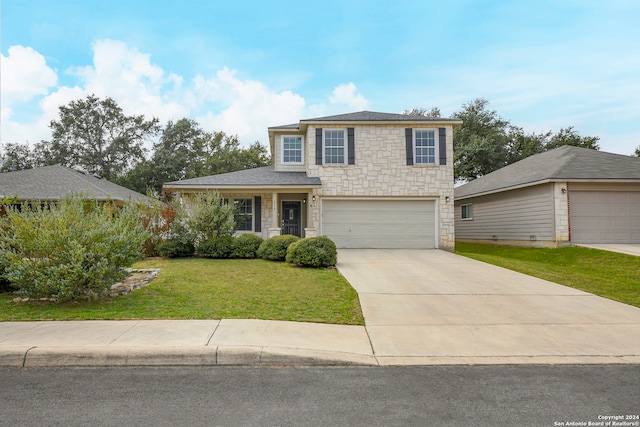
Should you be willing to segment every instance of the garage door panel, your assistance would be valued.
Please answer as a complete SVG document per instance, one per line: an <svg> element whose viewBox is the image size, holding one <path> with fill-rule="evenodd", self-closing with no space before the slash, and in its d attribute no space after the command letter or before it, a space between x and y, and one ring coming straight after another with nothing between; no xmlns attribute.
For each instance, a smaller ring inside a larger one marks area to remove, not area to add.
<svg viewBox="0 0 640 427"><path fill-rule="evenodd" d="M570 222L571 240L575 243L640 243L640 192L634 191L571 191L570 196Z"/></svg>
<svg viewBox="0 0 640 427"><path fill-rule="evenodd" d="M325 199L322 203L322 233L327 235L334 240L339 248L435 248L435 205L434 201L398 200L330 200Z"/></svg>

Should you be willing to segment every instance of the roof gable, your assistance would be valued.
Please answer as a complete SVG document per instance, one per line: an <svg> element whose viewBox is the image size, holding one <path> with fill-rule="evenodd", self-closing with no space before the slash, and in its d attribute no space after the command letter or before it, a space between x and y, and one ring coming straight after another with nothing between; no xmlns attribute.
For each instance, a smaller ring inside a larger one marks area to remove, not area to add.
<svg viewBox="0 0 640 427"><path fill-rule="evenodd" d="M531 156L474 180L455 189L455 195L457 199L486 194L547 182L590 181L588 182L627 181L640 182L640 158L610 153L568 145Z"/></svg>

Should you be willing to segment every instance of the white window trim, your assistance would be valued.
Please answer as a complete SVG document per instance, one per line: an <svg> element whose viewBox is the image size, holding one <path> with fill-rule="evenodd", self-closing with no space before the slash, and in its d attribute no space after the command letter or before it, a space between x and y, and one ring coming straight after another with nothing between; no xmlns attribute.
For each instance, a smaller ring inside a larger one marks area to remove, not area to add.
<svg viewBox="0 0 640 427"><path fill-rule="evenodd" d="M348 164L348 132L346 128L322 128L322 153L323 165L332 166L340 166ZM344 154L342 163L327 163L325 158L326 150L326 144L325 137L327 131L342 131L344 136Z"/></svg>
<svg viewBox="0 0 640 427"><path fill-rule="evenodd" d="M417 129L413 129L413 151L414 165L423 166L437 166L439 163L439 130L436 128L419 128ZM434 163L418 163L417 148L417 138L416 136L418 131L430 131L434 132Z"/></svg>
<svg viewBox="0 0 640 427"><path fill-rule="evenodd" d="M305 156L304 149L304 135L281 135L280 144L280 163L283 165L304 165ZM301 139L301 162L284 162L284 139L287 137L293 137Z"/></svg>
<svg viewBox="0 0 640 427"><path fill-rule="evenodd" d="M467 204L465 204L461 205L461 220L466 221L471 221L474 219L474 215L473 204L471 203ZM463 217L463 211L464 211L463 207L471 207L471 216L469 217Z"/></svg>

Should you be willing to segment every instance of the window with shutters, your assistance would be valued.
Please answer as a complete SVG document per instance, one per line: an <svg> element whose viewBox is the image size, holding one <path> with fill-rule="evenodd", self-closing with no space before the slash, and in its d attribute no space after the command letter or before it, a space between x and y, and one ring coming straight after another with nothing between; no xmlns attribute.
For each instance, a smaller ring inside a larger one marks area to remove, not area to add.
<svg viewBox="0 0 640 427"><path fill-rule="evenodd" d="M436 135L438 134L437 129L416 129L414 132L414 159L416 165L420 164L425 165L437 164L438 154L438 147Z"/></svg>
<svg viewBox="0 0 640 427"><path fill-rule="evenodd" d="M323 134L323 164L346 164L346 131L343 129L324 129Z"/></svg>
<svg viewBox="0 0 640 427"><path fill-rule="evenodd" d="M235 216L236 225L238 231L252 231L253 227L253 198L240 198L234 200Z"/></svg>

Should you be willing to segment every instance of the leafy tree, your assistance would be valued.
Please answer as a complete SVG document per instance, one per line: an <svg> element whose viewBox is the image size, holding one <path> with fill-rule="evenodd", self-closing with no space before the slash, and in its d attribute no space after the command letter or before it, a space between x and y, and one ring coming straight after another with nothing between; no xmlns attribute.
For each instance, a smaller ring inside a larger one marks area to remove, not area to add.
<svg viewBox="0 0 640 427"><path fill-rule="evenodd" d="M214 237L225 236L232 236L236 230L235 211L232 205L225 203L217 192L212 191L205 193L196 193L191 202L191 214L187 224L193 236L193 244L197 247L201 243Z"/></svg>
<svg viewBox="0 0 640 427"><path fill-rule="evenodd" d="M599 146L598 143L599 137L581 137L577 131L573 129L573 125L566 128L561 128L557 134L551 136L549 140L545 145L545 150L550 150L565 145L570 145L590 149L599 150Z"/></svg>
<svg viewBox="0 0 640 427"><path fill-rule="evenodd" d="M52 141L46 143L50 157L50 161L67 166L80 166L88 172L110 180L127 173L137 162L144 160L144 151L143 142L158 132L158 119L145 120L144 116L127 116L112 98L100 99L92 94L83 100L71 101L68 105L59 107L59 120L51 120Z"/></svg>
<svg viewBox="0 0 640 427"><path fill-rule="evenodd" d="M455 113L451 116L463 121L462 125L454 128L454 175L457 180L471 180L507 165L507 135L510 128L509 122L501 118L496 111L487 109L489 103L486 99L478 98L463 106L461 111Z"/></svg>
<svg viewBox="0 0 640 427"><path fill-rule="evenodd" d="M0 172L8 172L26 169L30 169L36 166L33 156L28 144L13 143L9 143L4 146L3 153L0 154Z"/></svg>
<svg viewBox="0 0 640 427"><path fill-rule="evenodd" d="M640 146L638 146L635 151L634 155L637 157L640 157Z"/></svg>

